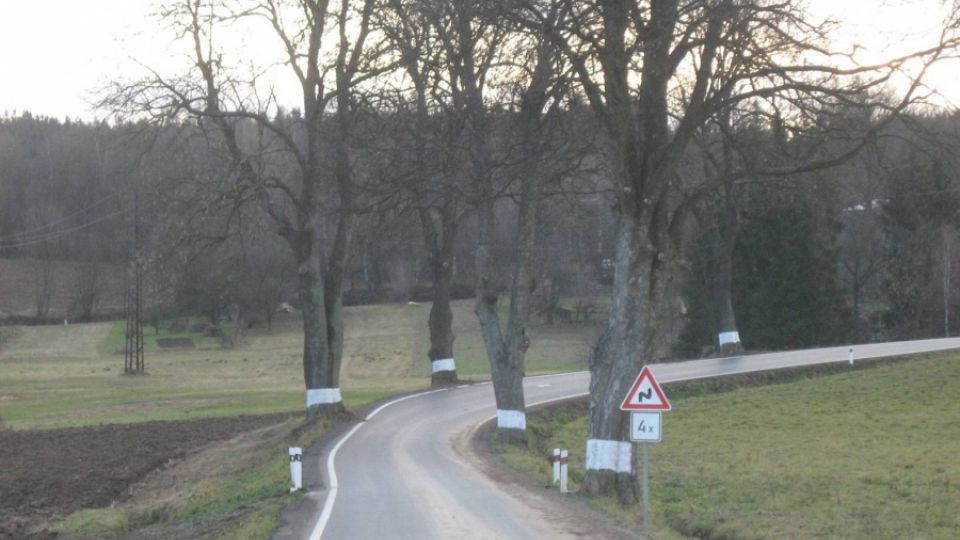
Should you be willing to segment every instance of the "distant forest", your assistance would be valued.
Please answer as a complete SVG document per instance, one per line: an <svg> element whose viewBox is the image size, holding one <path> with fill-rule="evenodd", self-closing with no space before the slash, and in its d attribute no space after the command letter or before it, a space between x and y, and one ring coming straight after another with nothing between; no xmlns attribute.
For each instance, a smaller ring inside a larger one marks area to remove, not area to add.
<svg viewBox="0 0 960 540"><path fill-rule="evenodd" d="M684 231L684 255L671 281L673 354L695 356L714 349L726 312L732 309L745 348L776 349L867 341L960 335L960 205L956 164L960 124L955 116L905 116L868 142L855 156L833 167L755 182L743 177L700 201ZM106 124L62 121L27 115L0 117L0 315L7 323L121 316L125 274L134 252L134 225L138 215L143 230L139 250L147 282L149 316L156 319L188 314L218 318L237 311L250 324L268 324L281 302L298 307L296 264L263 203L241 183L224 147L210 144L204 126L188 122ZM451 289L454 299L474 297L477 216L448 153L416 151L410 120L402 110L362 115L351 143L354 175L360 177L343 288L344 304L432 300L431 229L443 219L456 220ZM608 294L613 276L615 202L597 139L602 136L588 116L572 108L552 120L553 146L538 175L546 172L535 229L536 314L557 324L579 316L560 306L562 297L588 305ZM704 131L685 157L681 175L686 186L707 182L733 147L739 160L772 160L785 153L811 152L772 127L743 124L726 137ZM493 173L506 179L497 184L496 261L506 269L515 264L517 193L509 180L516 150L506 145L514 111L503 110L491 125ZM238 120L239 145L260 152L259 168L277 176L293 174L289 163L270 152L268 138L255 123ZM333 235L338 212L327 212L337 197L319 194L319 235ZM446 215L440 191L458 193L455 215ZM273 122L296 126L300 112L280 112ZM502 293L511 284L496 283Z"/></svg>

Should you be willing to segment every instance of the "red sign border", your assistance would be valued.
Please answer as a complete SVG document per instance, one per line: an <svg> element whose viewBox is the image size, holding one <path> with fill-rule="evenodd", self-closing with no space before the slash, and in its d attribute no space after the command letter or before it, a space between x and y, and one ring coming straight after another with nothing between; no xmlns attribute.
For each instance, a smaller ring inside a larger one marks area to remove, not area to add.
<svg viewBox="0 0 960 540"><path fill-rule="evenodd" d="M648 366L644 366L634 382L619 408L624 411L671 411L672 407L661 387L654 377ZM630 403L631 399L636 395L644 379L649 379L652 388L663 403L647 405Z"/></svg>

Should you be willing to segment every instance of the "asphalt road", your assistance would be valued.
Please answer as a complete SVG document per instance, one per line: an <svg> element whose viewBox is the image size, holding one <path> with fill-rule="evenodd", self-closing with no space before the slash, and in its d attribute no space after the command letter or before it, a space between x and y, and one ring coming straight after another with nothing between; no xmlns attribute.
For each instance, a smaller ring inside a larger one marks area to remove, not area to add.
<svg viewBox="0 0 960 540"><path fill-rule="evenodd" d="M506 487L478 469L466 443L475 427L496 414L492 385L486 383L408 396L382 406L340 438L323 455L320 462L306 465L323 468L326 488L309 493L302 523L288 523L276 538L374 539L387 538L431 539L459 538L506 539L576 538L598 536L597 531L584 530L584 525L560 515L547 499ZM660 383L807 365L849 361L849 347L828 348L650 365ZM527 406L587 393L589 373L581 372L525 379ZM856 360L960 348L960 338L854 346L853 351Z"/></svg>

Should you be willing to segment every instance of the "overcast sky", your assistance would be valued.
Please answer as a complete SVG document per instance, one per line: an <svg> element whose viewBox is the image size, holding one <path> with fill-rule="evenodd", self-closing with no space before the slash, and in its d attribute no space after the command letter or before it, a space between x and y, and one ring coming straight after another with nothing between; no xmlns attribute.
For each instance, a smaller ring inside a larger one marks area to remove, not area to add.
<svg viewBox="0 0 960 540"><path fill-rule="evenodd" d="M183 65L169 28L162 28L151 15L155 8L156 0L0 0L0 114L29 110L36 114L89 119L98 116L90 104L96 90L111 79L139 72L138 61L167 72ZM934 43L942 5L942 0L809 0L817 17L829 16L845 20L847 29L841 36L846 41L855 41L871 50L871 60L883 58L925 43ZM938 70L930 80L954 102L960 103L959 65L955 63ZM270 47L253 47L244 50L274 50Z"/></svg>

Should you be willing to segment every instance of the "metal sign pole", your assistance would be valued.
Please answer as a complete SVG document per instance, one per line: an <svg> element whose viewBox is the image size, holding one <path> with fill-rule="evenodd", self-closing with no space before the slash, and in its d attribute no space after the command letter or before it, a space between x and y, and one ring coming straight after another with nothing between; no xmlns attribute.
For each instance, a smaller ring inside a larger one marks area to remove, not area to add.
<svg viewBox="0 0 960 540"><path fill-rule="evenodd" d="M649 443L642 443L643 453L643 457L642 474L643 478L642 483L642 491L643 519L642 524L645 529L648 527L649 521L649 487L648 482L649 460Z"/></svg>
<svg viewBox="0 0 960 540"><path fill-rule="evenodd" d="M620 406L621 411L630 411L630 440L642 444L642 501L643 507L642 526L645 530L649 524L649 443L657 443L662 441L662 412L671 410L671 406L665 394L648 366L644 366L634 382Z"/></svg>

